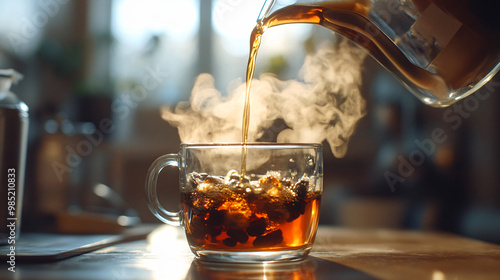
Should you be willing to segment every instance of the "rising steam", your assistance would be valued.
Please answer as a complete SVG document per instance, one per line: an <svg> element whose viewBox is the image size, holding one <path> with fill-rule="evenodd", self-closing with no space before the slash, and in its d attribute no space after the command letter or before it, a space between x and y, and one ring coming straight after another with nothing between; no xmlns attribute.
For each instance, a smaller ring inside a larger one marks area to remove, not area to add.
<svg viewBox="0 0 500 280"><path fill-rule="evenodd" d="M335 46L328 45L321 48L313 55L307 56L300 72L302 82L297 80L281 81L269 74L262 75L252 83L249 137L250 142L260 139L266 129L268 129L279 119L283 120L288 127L278 133L277 141L301 143L328 141L335 156L340 157L345 155L349 138L353 133L357 122L364 114L365 102L360 93L362 63L366 56L365 52L346 41L342 41ZM196 80L189 102L179 103L174 110L165 106L162 111L162 117L178 129L181 142L241 142L242 119L244 104L245 84L240 81L234 82L229 88L227 96L223 96L215 87L213 77L208 74L200 74Z"/></svg>

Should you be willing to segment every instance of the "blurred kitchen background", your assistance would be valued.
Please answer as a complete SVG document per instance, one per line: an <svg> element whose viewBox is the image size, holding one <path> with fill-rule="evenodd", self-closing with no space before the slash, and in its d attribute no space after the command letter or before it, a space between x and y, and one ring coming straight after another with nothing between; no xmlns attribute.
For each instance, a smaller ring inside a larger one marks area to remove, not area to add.
<svg viewBox="0 0 500 280"><path fill-rule="evenodd" d="M212 0L75 0L0 0L0 68L14 68L25 76L12 90L30 107L29 147L26 173L23 231L78 231L78 224L88 228L103 215L138 216L144 222L158 222L147 208L144 196L144 181L149 166L160 154L177 153L180 141L176 130L161 118L161 106L174 107L178 102L188 100L196 75L207 72L214 76L217 88L223 93L234 79L244 79L248 54L249 35L264 1ZM424 106L372 59L368 57L364 64L362 93L367 102L367 113L358 126L344 158L336 159L325 145L325 178L320 223L354 227L382 227L447 231L500 244L500 90L498 77L476 95L443 110ZM290 25L269 30L264 39L257 63L257 73L272 72L282 79L295 79L306 55L315 51L323 42L340 40L328 30L314 26ZM160 179L165 188L161 192L161 199L173 212L179 203L177 173L169 169ZM87 224L79 220L64 219L66 213L83 213L91 214ZM447 137L443 143L434 143L432 134L438 128Z"/></svg>

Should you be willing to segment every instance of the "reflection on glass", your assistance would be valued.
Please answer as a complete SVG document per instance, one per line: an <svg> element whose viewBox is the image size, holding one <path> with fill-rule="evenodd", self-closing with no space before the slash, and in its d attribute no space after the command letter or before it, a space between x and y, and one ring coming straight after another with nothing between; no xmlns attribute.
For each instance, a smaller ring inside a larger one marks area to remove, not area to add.
<svg viewBox="0 0 500 280"><path fill-rule="evenodd" d="M305 279L312 280L316 279L315 272L317 266L314 259L308 257L306 260L298 262L276 263L237 264L221 263L209 263L197 261L193 261L186 280L214 279L221 280L244 280L253 279L280 280L284 279L291 280L301 280Z"/></svg>

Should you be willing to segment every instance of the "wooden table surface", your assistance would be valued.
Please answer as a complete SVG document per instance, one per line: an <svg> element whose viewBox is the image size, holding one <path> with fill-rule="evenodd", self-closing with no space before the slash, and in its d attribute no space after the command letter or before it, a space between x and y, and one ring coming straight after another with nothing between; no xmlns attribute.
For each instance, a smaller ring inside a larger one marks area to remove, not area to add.
<svg viewBox="0 0 500 280"><path fill-rule="evenodd" d="M208 265L195 261L188 247L182 229L162 225L149 235L148 239L119 244L57 262L49 263L16 263L16 273L9 272L7 264L0 264L0 279L105 279L109 280L134 279L218 279L267 279L395 279L466 280L473 279L500 279L500 246L442 233L432 233L378 229L374 230L349 229L320 226L311 255L305 261L284 264L244 265Z"/></svg>

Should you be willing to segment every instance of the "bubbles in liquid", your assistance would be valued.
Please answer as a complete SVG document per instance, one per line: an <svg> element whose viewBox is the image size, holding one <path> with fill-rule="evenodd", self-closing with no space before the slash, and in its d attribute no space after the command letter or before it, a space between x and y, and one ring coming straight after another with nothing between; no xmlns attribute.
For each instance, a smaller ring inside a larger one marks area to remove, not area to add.
<svg viewBox="0 0 500 280"><path fill-rule="evenodd" d="M260 248L278 246L284 242L288 234L302 234L305 243L311 237L303 230L297 228L295 233L286 231L285 227L298 219L307 212L317 212L320 196L319 191L315 191L313 186L306 177L294 183L288 178L282 178L279 172L269 172L257 180L251 181L234 170L230 170L225 177L207 175L194 172L188 175L190 188L182 194L182 203L187 216L185 221L187 236L191 244L197 244L201 247L222 246L234 248ZM298 238L287 238L293 240Z"/></svg>

